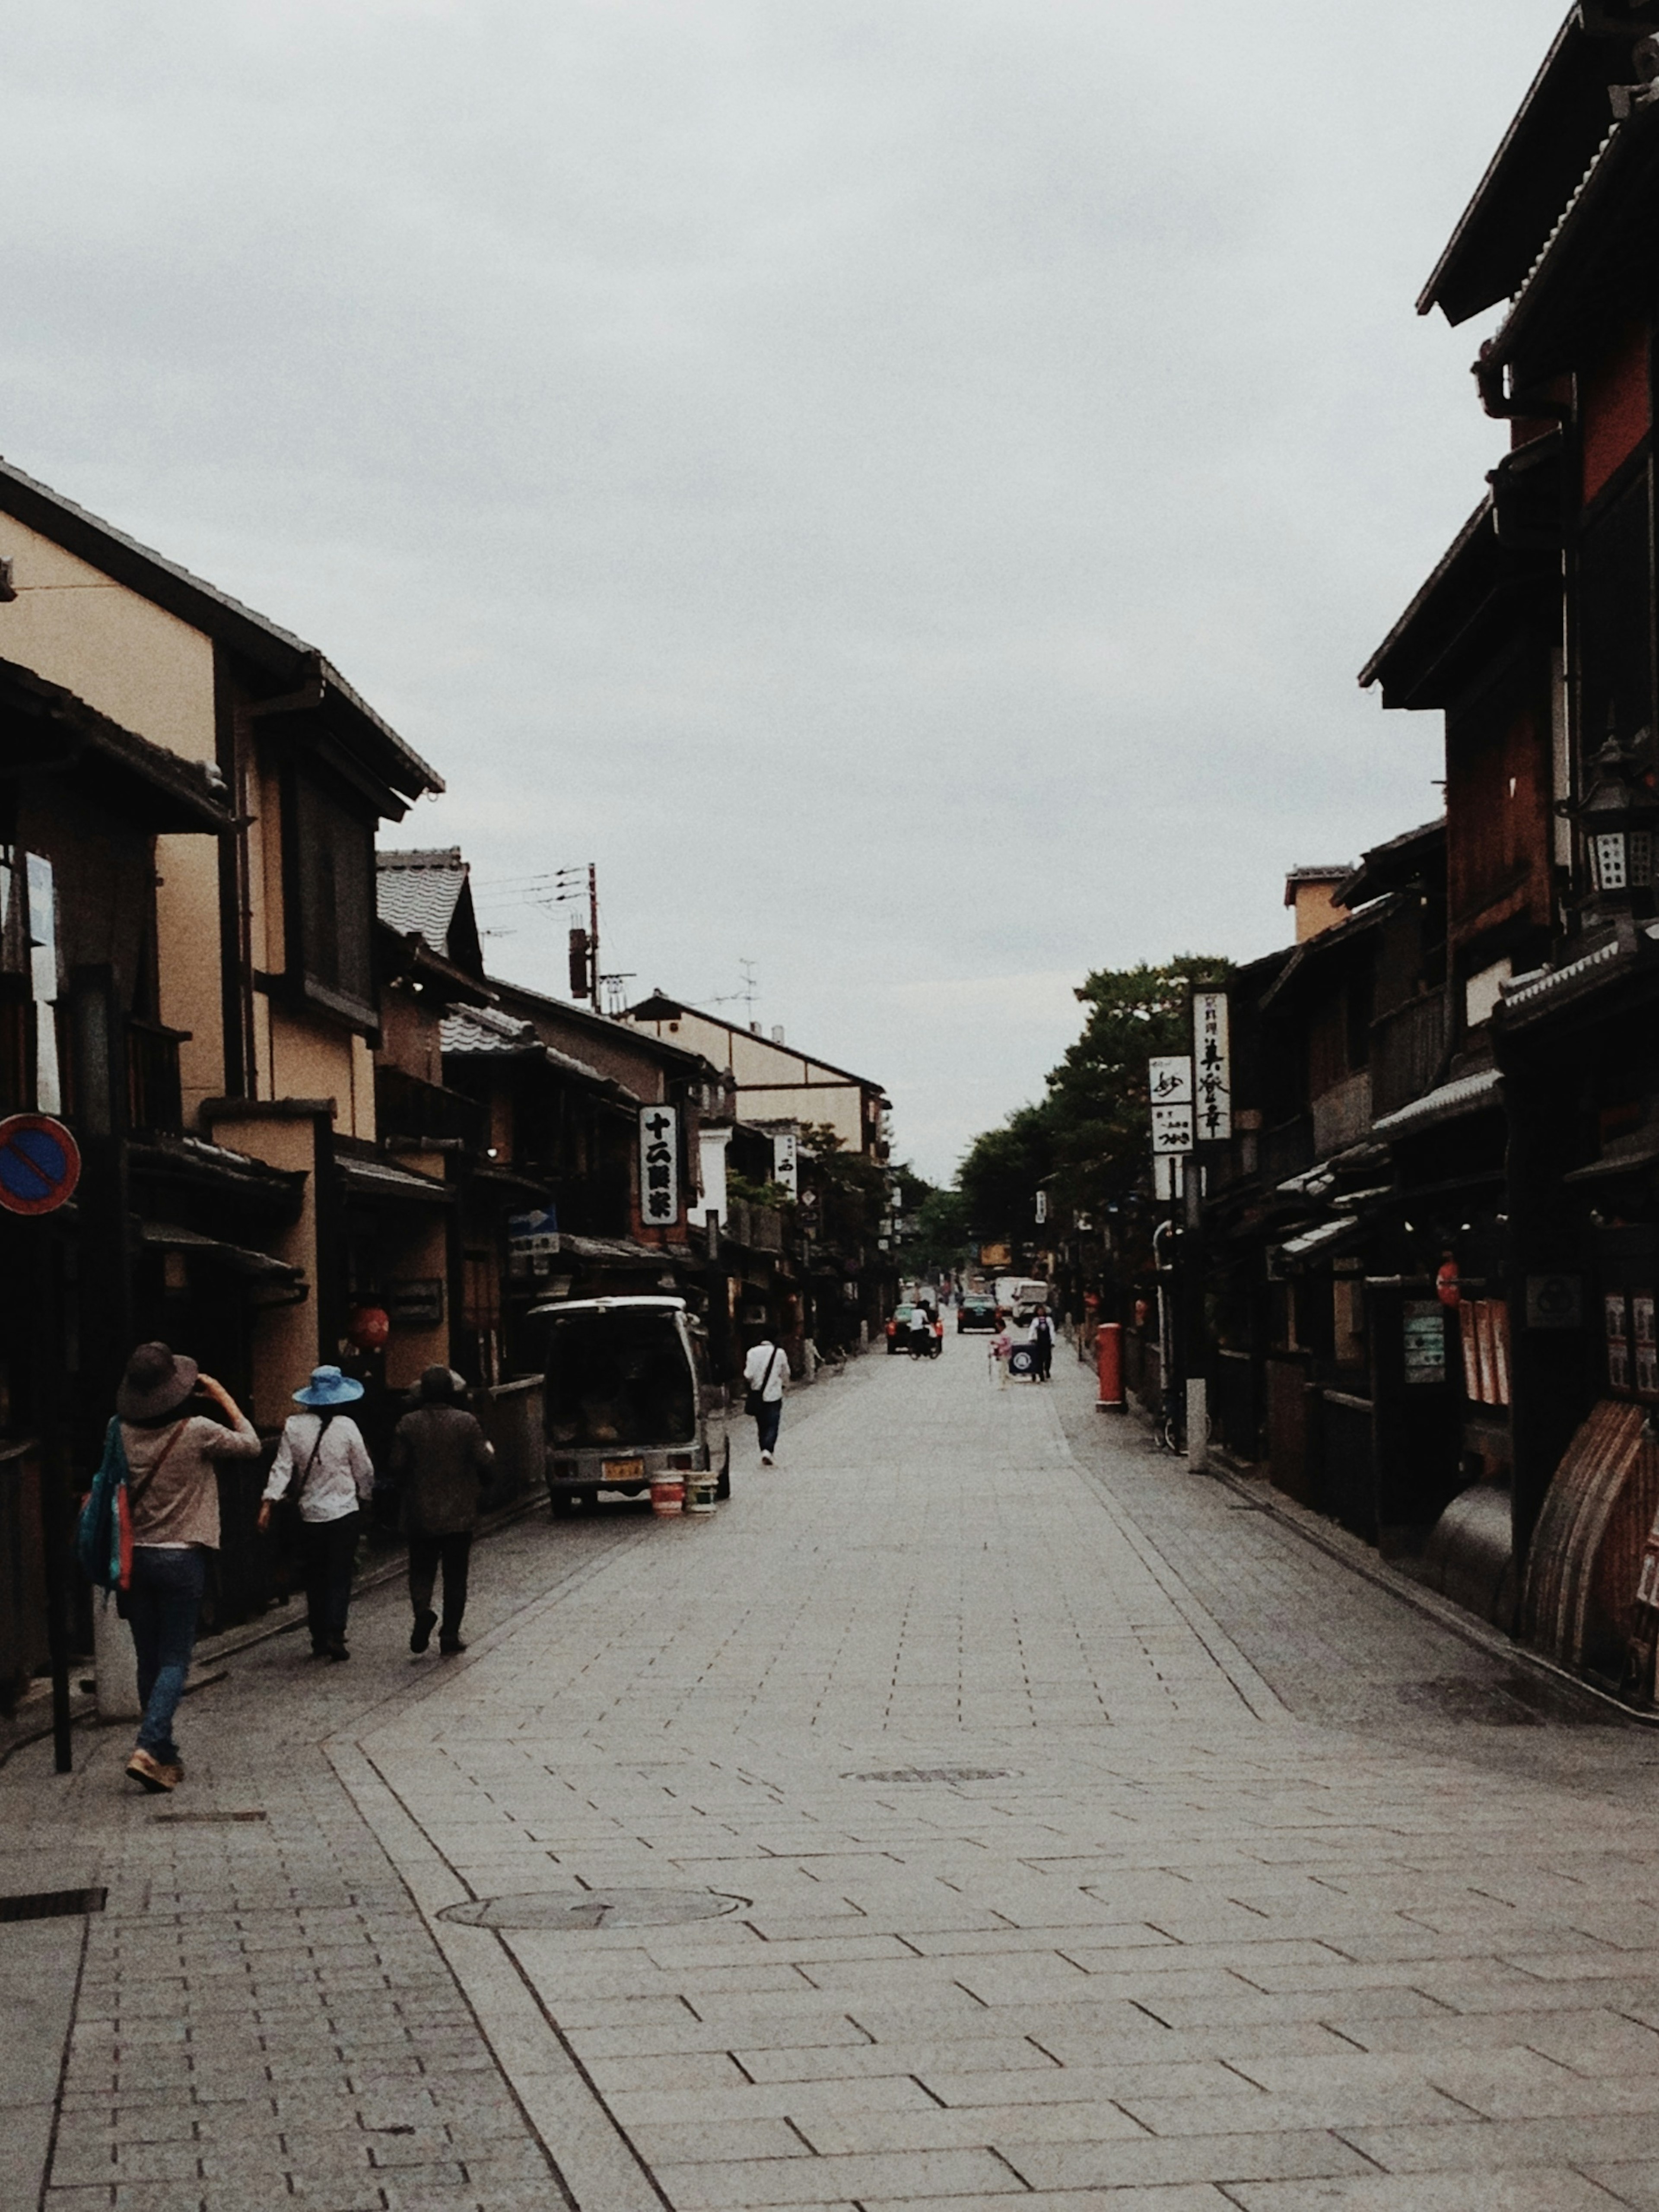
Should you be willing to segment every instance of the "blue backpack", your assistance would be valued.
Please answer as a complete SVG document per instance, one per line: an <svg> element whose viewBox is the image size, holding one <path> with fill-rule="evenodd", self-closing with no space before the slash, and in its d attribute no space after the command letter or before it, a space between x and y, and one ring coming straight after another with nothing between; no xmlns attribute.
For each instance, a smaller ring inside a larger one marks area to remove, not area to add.
<svg viewBox="0 0 1659 2212"><path fill-rule="evenodd" d="M96 1588L120 1589L129 1586L131 1573L131 1527L129 1468L118 1417L112 1417L106 1431L102 1458L81 1509L76 1532L76 1556L82 1571Z"/></svg>

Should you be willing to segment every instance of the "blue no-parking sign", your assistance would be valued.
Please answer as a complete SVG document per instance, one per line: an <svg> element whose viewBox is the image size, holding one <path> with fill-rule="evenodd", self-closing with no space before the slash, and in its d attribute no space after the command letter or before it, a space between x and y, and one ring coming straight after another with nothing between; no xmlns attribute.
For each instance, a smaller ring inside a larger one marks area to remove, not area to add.
<svg viewBox="0 0 1659 2212"><path fill-rule="evenodd" d="M72 1195L80 1178L82 1162L76 1142L66 1126L52 1116L27 1112L0 1120L0 1209L23 1215L41 1215L58 1208Z"/></svg>

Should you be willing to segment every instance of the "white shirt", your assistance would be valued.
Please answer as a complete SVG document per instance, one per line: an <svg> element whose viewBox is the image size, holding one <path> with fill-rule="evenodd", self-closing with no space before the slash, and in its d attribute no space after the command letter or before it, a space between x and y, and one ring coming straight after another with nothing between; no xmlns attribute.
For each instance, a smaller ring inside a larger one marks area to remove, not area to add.
<svg viewBox="0 0 1659 2212"><path fill-rule="evenodd" d="M763 1340L750 1351L745 1363L744 1376L745 1389L760 1391L764 1401L775 1401L782 1400L788 1359L782 1350L768 1340ZM769 1364L772 1371L768 1380Z"/></svg>
<svg viewBox="0 0 1659 2212"><path fill-rule="evenodd" d="M286 1422L264 1495L268 1499L278 1499L287 1493L291 1481L307 1476L297 1497L301 1520L313 1523L331 1521L355 1511L372 1495L374 1468L356 1423L341 1412L333 1413L318 1443L320 1415L307 1410L290 1417Z"/></svg>

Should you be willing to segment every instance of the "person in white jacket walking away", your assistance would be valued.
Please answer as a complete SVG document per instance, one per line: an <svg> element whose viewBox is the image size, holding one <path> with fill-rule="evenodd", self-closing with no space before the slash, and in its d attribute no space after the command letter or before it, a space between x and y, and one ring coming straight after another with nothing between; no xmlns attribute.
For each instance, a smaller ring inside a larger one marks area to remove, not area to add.
<svg viewBox="0 0 1659 2212"><path fill-rule="evenodd" d="M784 1351L768 1334L750 1351L744 1364L745 1407L757 1420L761 1465L772 1467L780 1427L787 1362Z"/></svg>
<svg viewBox="0 0 1659 2212"><path fill-rule="evenodd" d="M356 1423L339 1409L363 1396L363 1385L332 1364L315 1369L307 1385L293 1395L305 1412L289 1418L270 1470L258 1520L261 1534L270 1526L271 1505L293 1488L299 1512L301 1547L313 1656L338 1662L349 1659L346 1630L362 1510L372 1493L374 1469Z"/></svg>

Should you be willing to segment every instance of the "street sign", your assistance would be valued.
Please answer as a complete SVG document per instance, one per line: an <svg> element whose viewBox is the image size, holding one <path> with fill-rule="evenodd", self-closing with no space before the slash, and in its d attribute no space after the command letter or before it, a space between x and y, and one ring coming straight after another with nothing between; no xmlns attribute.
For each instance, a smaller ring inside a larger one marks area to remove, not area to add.
<svg viewBox="0 0 1659 2212"><path fill-rule="evenodd" d="M640 1212L647 1226L671 1229L678 1224L680 1211L678 1188L678 1109L667 1104L641 1107L639 1115L640 1172Z"/></svg>
<svg viewBox="0 0 1659 2212"><path fill-rule="evenodd" d="M1194 1107L1189 1103L1154 1104L1151 1110L1153 1155L1187 1154L1194 1149Z"/></svg>
<svg viewBox="0 0 1659 2212"><path fill-rule="evenodd" d="M42 1215L58 1209L73 1194L81 1176L82 1160L75 1138L63 1123L48 1115L26 1112L0 1120L0 1208L21 1215Z"/></svg>
<svg viewBox="0 0 1659 2212"><path fill-rule="evenodd" d="M1225 1140L1231 1136L1231 1060L1227 994L1221 990L1194 991L1193 1000L1194 1056L1196 1064L1197 1123L1200 1139L1206 1142Z"/></svg>
<svg viewBox="0 0 1659 2212"><path fill-rule="evenodd" d="M1193 1099L1193 1065L1188 1056L1150 1057L1148 1063L1148 1080L1149 1097L1152 1105L1190 1104Z"/></svg>

